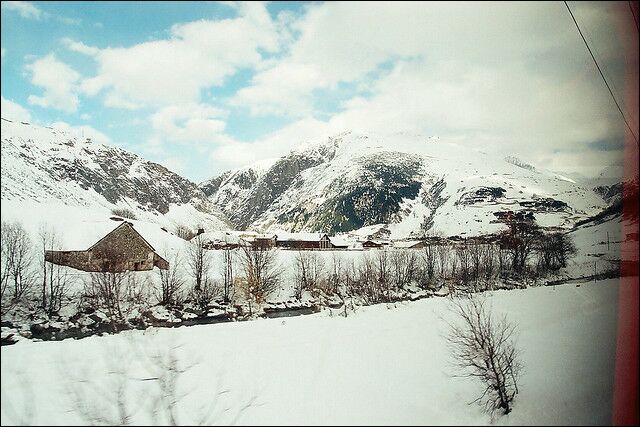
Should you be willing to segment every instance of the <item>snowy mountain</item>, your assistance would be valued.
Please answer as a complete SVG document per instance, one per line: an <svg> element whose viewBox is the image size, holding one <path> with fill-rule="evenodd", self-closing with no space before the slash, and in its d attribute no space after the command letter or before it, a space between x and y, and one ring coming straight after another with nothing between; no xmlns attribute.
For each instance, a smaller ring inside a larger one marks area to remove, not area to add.
<svg viewBox="0 0 640 427"><path fill-rule="evenodd" d="M494 155L437 139L408 134L367 135L348 132L309 143L281 158L231 171L197 185L157 164L117 147L82 139L63 131L2 119L2 207L20 211L28 203L62 205L107 213L117 206L131 209L139 219L171 227L181 224L193 227L201 225L210 230L226 228L297 231L347 232L375 225L378 235L399 238L437 234L470 236L499 230L503 225L500 220L511 211L532 211L540 225L570 227L576 222L599 212L615 197L615 188L600 188L597 193L567 177L532 165L513 156Z"/></svg>
<svg viewBox="0 0 640 427"><path fill-rule="evenodd" d="M601 211L607 204L601 195L565 176L533 166L513 156L495 155L433 138L407 134L367 135L346 132L334 137L310 143L277 160L268 168L249 167L227 172L199 186L211 201L225 213L236 227L269 230L345 232L380 224L392 238L415 237L436 233L467 236L496 231L503 227L499 219L509 211L531 211L540 225L570 227L577 221Z"/></svg>
<svg viewBox="0 0 640 427"><path fill-rule="evenodd" d="M210 228L228 228L224 218L207 200L203 192L192 182L170 171L159 164L147 161L134 154L115 146L93 142L89 139L81 139L65 131L1 119L2 138L1 143L1 187L3 207L19 207L34 201L44 205L54 205L77 206L89 211L109 211L116 207L130 209L139 218L165 225L185 224L192 227L198 224L206 225Z"/></svg>

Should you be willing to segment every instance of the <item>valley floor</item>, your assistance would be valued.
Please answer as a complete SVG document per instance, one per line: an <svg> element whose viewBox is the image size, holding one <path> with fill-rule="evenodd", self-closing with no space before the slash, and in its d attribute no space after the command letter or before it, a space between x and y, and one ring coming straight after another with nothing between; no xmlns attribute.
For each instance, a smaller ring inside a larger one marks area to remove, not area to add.
<svg viewBox="0 0 640 427"><path fill-rule="evenodd" d="M40 342L23 341L0 348L2 383L1 424L66 424L101 423L166 424L172 419L179 424L490 424L610 424L613 396L619 279L604 281L485 293L495 313L504 314L518 323L518 344L525 367L512 413L492 420L477 404L467 404L477 398L482 387L472 379L455 377L444 338L446 322L452 318L449 298L430 298L414 302L362 307L345 318L327 311L307 316L177 328L153 328L79 340Z"/></svg>

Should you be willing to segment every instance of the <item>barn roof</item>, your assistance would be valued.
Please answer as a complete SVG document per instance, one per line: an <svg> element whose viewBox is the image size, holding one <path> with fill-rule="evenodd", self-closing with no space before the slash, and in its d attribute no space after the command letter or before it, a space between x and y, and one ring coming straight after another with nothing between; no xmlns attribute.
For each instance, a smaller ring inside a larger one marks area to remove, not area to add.
<svg viewBox="0 0 640 427"><path fill-rule="evenodd" d="M62 230L57 231L61 242L61 250L74 250L78 251L87 250L110 233L123 224L124 221L105 220L103 221L83 221L75 222ZM165 247L179 247L184 245L184 241L176 236L164 231L156 224L126 219L126 220L141 237L152 247L155 252L163 251Z"/></svg>
<svg viewBox="0 0 640 427"><path fill-rule="evenodd" d="M343 237L339 237L333 236L329 238L331 242L334 246L341 247L348 247L353 243Z"/></svg>

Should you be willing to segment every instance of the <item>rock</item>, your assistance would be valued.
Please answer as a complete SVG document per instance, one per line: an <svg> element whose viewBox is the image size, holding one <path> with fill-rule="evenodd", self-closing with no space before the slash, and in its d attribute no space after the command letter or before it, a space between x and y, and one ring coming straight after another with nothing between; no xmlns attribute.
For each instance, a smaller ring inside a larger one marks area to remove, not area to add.
<svg viewBox="0 0 640 427"><path fill-rule="evenodd" d="M58 332L60 332L61 328L59 324L47 322L43 322L39 323L35 323L30 326L30 330L33 338L37 338L45 340L50 340L56 338Z"/></svg>

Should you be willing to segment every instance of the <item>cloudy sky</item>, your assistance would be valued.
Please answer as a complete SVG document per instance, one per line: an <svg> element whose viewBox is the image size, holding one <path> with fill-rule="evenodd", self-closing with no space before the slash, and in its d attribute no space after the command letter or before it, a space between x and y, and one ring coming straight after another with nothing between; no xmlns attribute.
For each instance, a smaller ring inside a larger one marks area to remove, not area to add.
<svg viewBox="0 0 640 427"><path fill-rule="evenodd" d="M199 182L223 171L283 154L303 142L347 130L382 133L408 131L523 157L527 161L559 171L596 175L608 165L621 163L626 127L562 2L520 3L365 3L277 2L267 3L203 2L1 2L2 67L1 72L2 116L62 128L128 149ZM602 3L570 2L573 11L626 113L634 132L638 134L638 34L627 2Z"/></svg>

